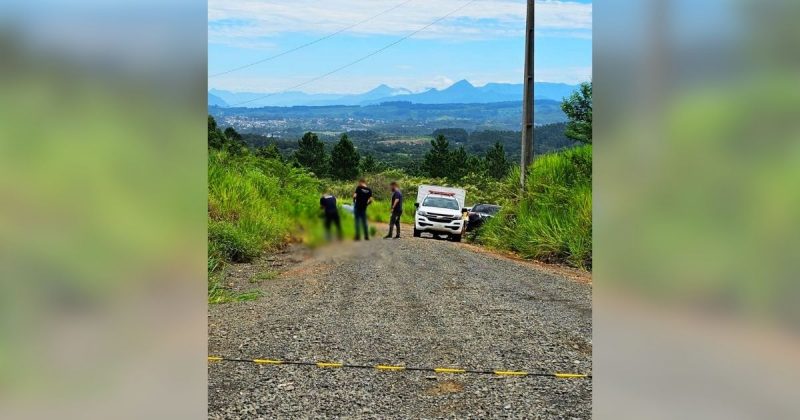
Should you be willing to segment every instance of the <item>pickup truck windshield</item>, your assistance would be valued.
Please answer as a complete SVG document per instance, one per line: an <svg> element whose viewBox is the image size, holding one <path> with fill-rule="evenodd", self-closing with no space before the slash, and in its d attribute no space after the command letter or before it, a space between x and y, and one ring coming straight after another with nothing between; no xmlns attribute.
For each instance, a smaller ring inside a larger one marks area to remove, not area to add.
<svg viewBox="0 0 800 420"><path fill-rule="evenodd" d="M439 197L432 197L428 196L423 200L422 206L428 207L445 208L443 209L459 210L459 205L457 200L451 198Z"/></svg>

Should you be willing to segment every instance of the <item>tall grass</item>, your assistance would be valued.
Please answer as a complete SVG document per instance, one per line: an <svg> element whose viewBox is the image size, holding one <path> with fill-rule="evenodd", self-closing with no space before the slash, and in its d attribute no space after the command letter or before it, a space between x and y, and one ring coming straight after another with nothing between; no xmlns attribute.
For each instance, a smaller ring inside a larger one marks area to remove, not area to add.
<svg viewBox="0 0 800 420"><path fill-rule="evenodd" d="M229 292L219 283L226 263L248 262L265 251L276 249L298 235L302 235L320 223L317 218L319 211L319 181L304 171L289 166L278 161L259 158L253 155L233 156L224 151L209 150L208 166L208 262L209 302L214 303L236 300L246 300L258 297L254 292L236 295Z"/></svg>
<svg viewBox="0 0 800 420"><path fill-rule="evenodd" d="M519 181L519 170L512 171L505 183L510 197L498 216L481 229L477 240L492 247L514 251L524 257L549 262L564 262L579 268L591 269L592 259L592 189L591 185L592 163L592 147L589 145L539 157L535 161L534 166L523 192L512 193Z"/></svg>
<svg viewBox="0 0 800 420"><path fill-rule="evenodd" d="M231 156L224 152L211 152L209 159L208 176L209 256L223 261L240 262L250 261L265 250L273 249L288 241L296 230L303 227L300 221L312 221L319 211L319 181L306 173L274 160L262 159L251 155Z"/></svg>
<svg viewBox="0 0 800 420"><path fill-rule="evenodd" d="M319 205L320 194L324 189L320 180L304 170L276 160L266 159L249 154L232 155L225 151L210 150L208 161L208 262L209 302L215 303L255 299L258 295L257 291L234 295L221 285L225 267L230 263L249 262L264 252L273 251L295 239L313 247L325 242L325 238ZM343 238L354 236L354 224L352 214L340 211ZM340 199L340 203L350 201Z"/></svg>

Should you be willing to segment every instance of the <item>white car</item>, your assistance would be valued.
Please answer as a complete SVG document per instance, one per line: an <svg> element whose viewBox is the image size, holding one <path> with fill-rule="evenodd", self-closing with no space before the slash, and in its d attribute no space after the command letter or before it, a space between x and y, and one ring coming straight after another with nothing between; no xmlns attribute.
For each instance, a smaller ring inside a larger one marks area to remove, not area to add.
<svg viewBox="0 0 800 420"><path fill-rule="evenodd" d="M415 204L416 210L414 218L414 237L420 237L422 233L430 233L434 235L447 235L449 239L457 242L461 241L466 222L463 216L465 210L463 206L466 192L462 189L423 185L419 187L417 200Z"/></svg>

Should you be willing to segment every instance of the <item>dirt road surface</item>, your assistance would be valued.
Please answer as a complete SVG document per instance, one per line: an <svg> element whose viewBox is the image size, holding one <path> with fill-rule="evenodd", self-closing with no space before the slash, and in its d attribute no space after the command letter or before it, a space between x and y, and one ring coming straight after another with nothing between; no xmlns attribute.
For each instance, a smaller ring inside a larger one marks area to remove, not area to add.
<svg viewBox="0 0 800 420"><path fill-rule="evenodd" d="M524 370L532 372L592 372L591 284L527 264L482 252L468 245L414 237L407 231L401 240L373 238L370 242L347 242L311 252L297 247L286 253L264 259L255 264L232 267L230 281L236 289L260 289L264 296L254 301L209 306L209 355L246 359L261 358L314 361L333 361L361 365L388 364L427 367L454 367L485 370ZM324 369L316 367L223 362L209 362L209 417L214 419L301 418L313 417L354 418L591 418L591 379L567 379L417 372L389 372L367 369ZM281 274L258 282L259 273L275 269Z"/></svg>

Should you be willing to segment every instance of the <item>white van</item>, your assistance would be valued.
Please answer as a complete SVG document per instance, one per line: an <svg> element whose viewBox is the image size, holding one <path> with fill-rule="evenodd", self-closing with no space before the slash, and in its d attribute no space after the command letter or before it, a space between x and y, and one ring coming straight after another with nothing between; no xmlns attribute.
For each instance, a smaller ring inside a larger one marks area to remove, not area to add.
<svg viewBox="0 0 800 420"><path fill-rule="evenodd" d="M447 235L449 239L457 242L461 241L466 222L463 215L466 211L464 207L466 194L464 189L425 185L420 185L418 191L417 199L415 203L416 210L414 218L414 237L420 237L422 233L428 232L434 235Z"/></svg>

